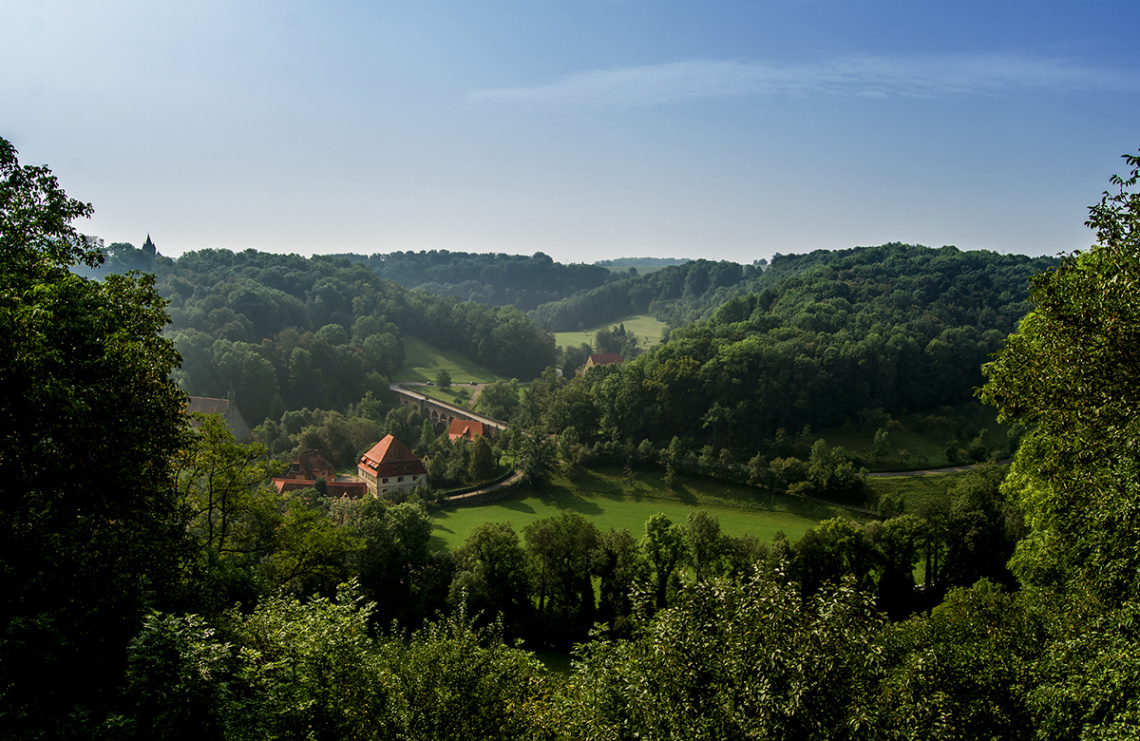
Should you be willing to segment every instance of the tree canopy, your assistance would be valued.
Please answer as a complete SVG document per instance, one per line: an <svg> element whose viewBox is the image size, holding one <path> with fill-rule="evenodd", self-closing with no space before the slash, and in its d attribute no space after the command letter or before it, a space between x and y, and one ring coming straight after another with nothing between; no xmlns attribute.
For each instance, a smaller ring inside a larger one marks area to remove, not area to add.
<svg viewBox="0 0 1140 741"><path fill-rule="evenodd" d="M69 272L77 262L94 267L101 259L92 242L75 231L73 220L91 215L91 207L66 196L46 167L21 167L11 144L0 138L0 386L0 572L0 723L16 735L31 718L52 717L62 724L70 713L98 704L116 684L124 662L123 646L136 629L145 605L173 600L185 541L170 461L183 440L185 398L170 378L178 359L172 343L159 334L168 320L152 276L111 276L99 283Z"/></svg>
<svg viewBox="0 0 1140 741"><path fill-rule="evenodd" d="M1046 586L1081 585L1112 606L1135 594L1140 586L1140 525L1133 513L1140 499L1140 195L1132 190L1140 177L1140 157L1127 156L1131 175L1112 179L1119 190L1105 193L1100 203L1090 209L1088 225L1096 231L1097 244L1064 257L1058 266L1035 277L1031 291L1032 311L985 372L989 380L982 397L997 406L1005 419L1021 422L1031 429L1022 441L1007 487L1019 494L1031 527L1031 536L1020 544L1015 562L1019 576L1027 583Z"/></svg>

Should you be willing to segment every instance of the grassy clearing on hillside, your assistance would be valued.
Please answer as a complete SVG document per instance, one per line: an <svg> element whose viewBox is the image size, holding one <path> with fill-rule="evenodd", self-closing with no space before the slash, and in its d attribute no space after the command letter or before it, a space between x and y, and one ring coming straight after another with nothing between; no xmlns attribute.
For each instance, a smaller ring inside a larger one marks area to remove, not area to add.
<svg viewBox="0 0 1140 741"><path fill-rule="evenodd" d="M572 479L559 475L544 490L521 489L508 500L488 505L446 507L433 512L434 528L432 542L436 548L455 548L462 544L476 527L486 522L510 522L519 535L527 524L546 517L558 516L562 511L574 511L594 523L599 530L626 529L638 537L644 532L644 524L654 513L663 512L675 523L684 522L691 510L702 509L717 517L724 533L735 536L753 535L762 542L770 542L779 530L793 541L820 521L844 513L841 509L820 505L790 496L772 495L757 489L708 480L679 477L676 491L668 489L659 472L637 472L627 479L619 468L586 470Z"/></svg>
<svg viewBox="0 0 1140 741"><path fill-rule="evenodd" d="M499 380L509 380L480 365L458 352L441 350L419 338L405 334L404 339L406 356L403 368L393 376L392 380L396 382L433 382L440 369L445 369L449 372L453 383L461 384L473 382L480 383L489 383Z"/></svg>
<svg viewBox="0 0 1140 741"><path fill-rule="evenodd" d="M420 386L410 387L416 392L460 407L471 408L470 398L474 390L469 385L453 383L449 388L443 389L436 386Z"/></svg>
<svg viewBox="0 0 1140 741"><path fill-rule="evenodd" d="M920 414L910 414L899 417L896 425L889 425L890 454L881 460L875 461L870 452L875 433L882 424L876 423L822 429L817 432L817 436L826 440L829 446L840 446L862 459L862 463L871 471L898 471L948 467L969 461L951 462L946 455L947 442L958 435L963 446L982 429L987 429L990 444L996 448L1008 448L1008 427L996 421L996 409L973 402L967 404ZM899 455L904 450L908 455Z"/></svg>
<svg viewBox="0 0 1140 741"><path fill-rule="evenodd" d="M867 477L866 482L868 493L868 507L873 508L890 500L896 503L901 513L921 515L931 507L949 506L949 490L969 474L969 472L921 476Z"/></svg>
<svg viewBox="0 0 1140 741"><path fill-rule="evenodd" d="M646 315L635 315L579 331L571 331L554 333L556 345L563 347L575 347L583 343L593 346L594 337L597 330L610 328L624 323L626 331L635 334L641 342L641 347L648 347L659 343L664 329L666 325L653 317Z"/></svg>

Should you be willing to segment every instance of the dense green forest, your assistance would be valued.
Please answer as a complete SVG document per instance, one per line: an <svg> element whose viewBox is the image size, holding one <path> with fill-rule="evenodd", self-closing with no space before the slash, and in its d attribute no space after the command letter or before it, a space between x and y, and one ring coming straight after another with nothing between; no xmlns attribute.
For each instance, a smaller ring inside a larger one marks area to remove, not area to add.
<svg viewBox="0 0 1140 741"><path fill-rule="evenodd" d="M574 330L610 322L632 314L648 313L674 327L683 325L702 317L728 298L735 295L742 282L760 276L764 270L758 265L741 265L725 261L694 260L680 265L671 265L643 276L632 275L614 280L591 290L578 292L536 307L531 313L535 320L552 331Z"/></svg>
<svg viewBox="0 0 1140 741"><path fill-rule="evenodd" d="M675 329L668 340L628 366L617 379L598 373L581 380L582 390L602 422L596 433L563 417L547 425L555 432L573 424L584 436L668 443L680 428L697 443L749 456L762 449L779 428L797 432L804 424L833 425L880 408L893 415L965 402L982 379L978 369L1025 313L1028 276L1053 265L1054 260L896 244L777 258L766 268L699 261L609 283L601 289L628 300L632 292L646 291L645 306L672 302L678 312L710 317ZM231 388L251 425L303 408L344 411L368 392L380 398L388 378L403 365L403 335L410 334L461 352L506 376L528 381L556 363L570 374L584 359L584 350L568 347L558 359L549 335L516 309L435 296L376 278L363 264L332 257L305 258L252 252L199 251L172 260L116 243L107 249L102 274L147 266L169 303L169 328L183 362L175 377L183 389L194 395L224 396ZM597 350L639 351L614 329L599 334ZM605 303L596 292L588 300Z"/></svg>
<svg viewBox="0 0 1140 741"><path fill-rule="evenodd" d="M442 297L456 297L492 306L511 305L528 312L540 305L593 289L611 280L611 272L604 267L582 264L563 265L539 251L530 257L504 254L479 254L432 250L416 252L396 252L367 256L347 254L341 256L354 262L366 264L381 278L411 288L417 288Z"/></svg>
<svg viewBox="0 0 1140 741"><path fill-rule="evenodd" d="M885 425L898 415L964 404L983 381L981 368L1028 309L1025 289L1031 276L1056 264L1056 260L894 244L878 247L777 258L759 280L770 287L723 302L709 318L673 330L667 340L620 366L606 366L563 380L547 376L531 385L519 414L523 424L561 435L570 428L573 439L614 459L614 450L637 448L637 458L656 457L679 466L695 468L698 457L715 460L723 471L757 458L755 465L763 469L767 459L808 456L794 444L806 427ZM967 439L949 445L968 448Z"/></svg>
<svg viewBox="0 0 1140 741"><path fill-rule="evenodd" d="M1137 650L1139 423L1140 156L1089 214L1097 245L1044 266L1025 259L896 245L777 261L757 281L789 261L785 277L755 294L742 295L636 360L567 380L545 371L523 394L503 381L496 400L519 424L499 441L537 487L556 465L571 472L591 456L615 456L627 463L700 461L736 475L800 472L820 492L851 483L851 460L780 425L866 413L880 419L982 387L981 397L1025 430L1011 467L981 466L951 490L944 509L865 520L828 519L795 543L725 537L715 519L695 510L684 523L653 516L640 533L601 531L573 513L534 522L520 534L503 525L484 525L456 552L432 552L424 499L345 501L314 488L281 496L263 484L276 465L262 444L239 445L215 417L192 429L182 413L193 364L178 354L189 346L250 359L283 412L260 429L290 436L279 452L370 420L376 429L402 426L414 446L440 445L431 427L367 394L394 350L363 361L369 336L395 346L401 336L481 330L489 358L513 340L553 352L548 336L522 314L406 290L349 261L203 251L174 261L121 245L102 253L73 226L92 207L66 197L47 168L19 165L13 146L0 138L0 417L0 621L0 723L10 738L787 738L1131 738L1140 724L1140 654ZM336 356L304 391L326 394L299 404L286 383L322 343ZM515 644L538 647L583 641L570 674L551 673ZM710 410L755 404L759 454ZM760 385L788 371L789 408L732 386L735 377ZM607 384L639 394L643 416L664 404L663 431L606 397ZM92 279L70 269L141 260L152 272ZM473 445L448 466L479 479L493 474ZM854 396L811 407L826 382L796 391L823 374ZM341 378L342 365L360 362L360 386ZM1028 304L1017 285L1032 275ZM704 409L692 402L715 391Z"/></svg>
<svg viewBox="0 0 1140 741"><path fill-rule="evenodd" d="M508 377L532 378L555 361L553 338L512 306L491 306L409 290L381 279L363 265L340 258L210 250L187 253L176 260L147 254L128 244L112 244L102 267L88 268L87 275L112 273L144 267L156 277L156 289L168 302L169 324L166 330L183 360L175 376L181 388L191 395L225 397L231 389L244 416L254 426L269 418L277 422L286 411L319 408L343 411L369 392L380 398L387 389L387 378L404 363L403 335L415 335L443 349L454 349Z"/></svg>
<svg viewBox="0 0 1140 741"><path fill-rule="evenodd" d="M603 261L594 265L557 263L540 251L531 256L496 254L477 254L441 250L397 252L371 255L344 254L331 256L368 266L379 278L438 296L474 301L490 306L512 305L528 313L541 325L554 332L593 326L631 314L651 313L677 327L705 315L729 297L756 290L755 280L763 271L762 264L743 266L729 262L639 259L639 264L661 265L661 269L640 277L636 269L614 272L607 267L624 261Z"/></svg>

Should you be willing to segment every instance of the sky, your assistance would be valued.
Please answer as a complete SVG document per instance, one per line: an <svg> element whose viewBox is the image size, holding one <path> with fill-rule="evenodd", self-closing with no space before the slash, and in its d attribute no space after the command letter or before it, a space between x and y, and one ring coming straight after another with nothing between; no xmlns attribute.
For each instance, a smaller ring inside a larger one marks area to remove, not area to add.
<svg viewBox="0 0 1140 741"><path fill-rule="evenodd" d="M1133 0L405 0L399 1L196 0L184 3L125 0L0 0L0 135L14 144L23 164L49 165L68 194L95 206L95 217L77 227L106 241L142 244L148 233L167 256L208 248L311 254L440 250L548 255L565 264L631 256L725 259L745 263L774 255L900 242L1049 256L1089 246L1086 212L1140 144L1140 3Z"/></svg>

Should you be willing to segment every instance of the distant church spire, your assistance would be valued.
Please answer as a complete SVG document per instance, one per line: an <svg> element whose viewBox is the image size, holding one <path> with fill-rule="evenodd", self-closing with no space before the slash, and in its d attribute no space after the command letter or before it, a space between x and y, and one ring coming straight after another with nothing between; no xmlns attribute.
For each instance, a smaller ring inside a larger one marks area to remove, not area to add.
<svg viewBox="0 0 1140 741"><path fill-rule="evenodd" d="M156 254L156 248L150 237L149 232L142 248L143 252L149 257L154 257Z"/></svg>

